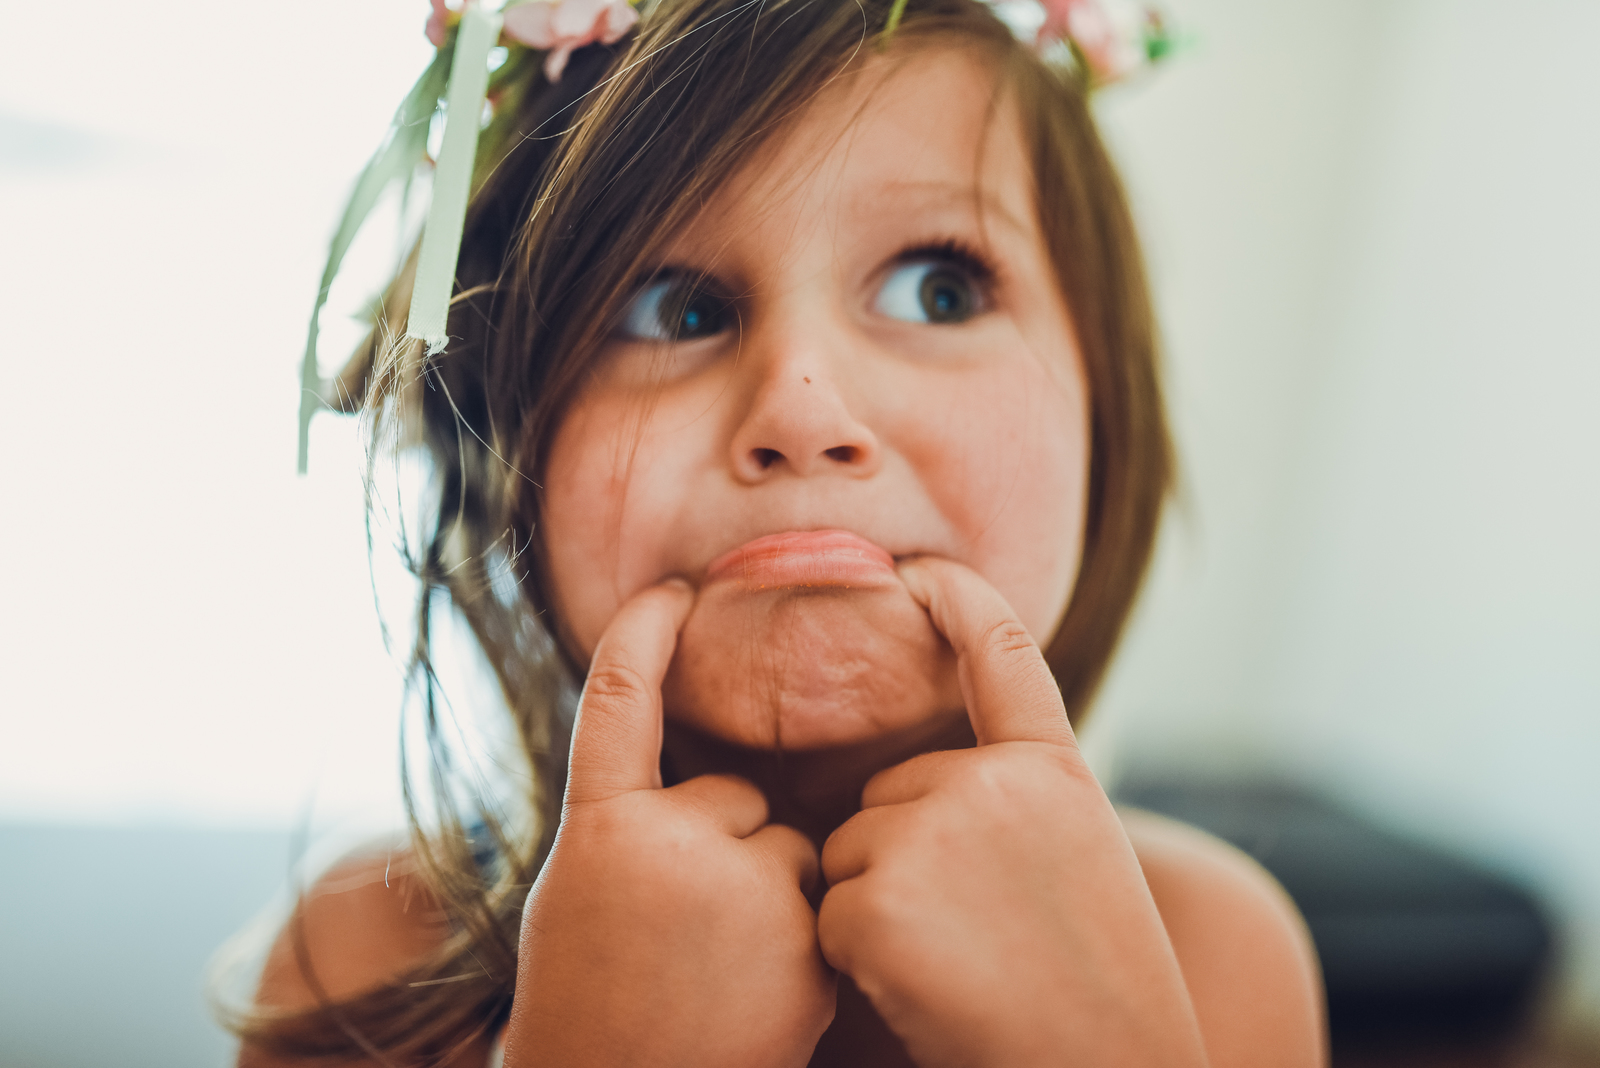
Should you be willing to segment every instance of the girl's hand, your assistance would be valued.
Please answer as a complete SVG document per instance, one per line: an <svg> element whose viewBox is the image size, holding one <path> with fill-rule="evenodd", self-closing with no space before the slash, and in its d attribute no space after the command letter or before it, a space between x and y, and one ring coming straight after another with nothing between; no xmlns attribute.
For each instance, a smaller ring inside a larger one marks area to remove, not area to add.
<svg viewBox="0 0 1600 1068"><path fill-rule="evenodd" d="M703 776L663 790L658 766L663 728L660 685L694 596L685 583L673 581L642 592L622 607L599 641L579 707L561 827L526 907L505 1062L508 1068L554 1065L804 1065L834 1013L835 981L817 945L815 915L804 895L818 875L815 848L796 830L767 822L766 800L753 785L735 776Z"/></svg>
<svg viewBox="0 0 1600 1068"><path fill-rule="evenodd" d="M973 571L948 561L923 559L901 565L902 579L956 652L962 691L977 741L975 749L925 754L877 774L864 789L861 811L826 840L821 862L830 887L820 907L818 934L827 961L853 978L920 1065L1205 1065L1205 1053L1183 977L1130 843L1110 803L1082 759L1055 683L1035 642L999 594Z"/></svg>

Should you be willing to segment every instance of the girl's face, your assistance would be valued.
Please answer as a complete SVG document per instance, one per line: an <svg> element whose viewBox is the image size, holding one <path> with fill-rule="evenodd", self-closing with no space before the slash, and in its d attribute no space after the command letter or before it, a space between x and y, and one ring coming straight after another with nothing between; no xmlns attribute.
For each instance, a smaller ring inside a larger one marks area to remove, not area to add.
<svg viewBox="0 0 1600 1068"><path fill-rule="evenodd" d="M545 472L545 532L557 611L586 656L624 599L671 574L687 577L699 590L664 689L668 720L744 747L808 751L929 732L962 713L951 653L895 575L893 559L933 553L972 566L1001 592L1041 645L1051 638L1069 598L1080 558L1088 467L1088 398L1071 322L1037 224L1029 157L1011 104L994 100L994 74L958 48L933 48L872 62L827 89L780 138L723 187L642 283L588 383L560 424Z"/></svg>

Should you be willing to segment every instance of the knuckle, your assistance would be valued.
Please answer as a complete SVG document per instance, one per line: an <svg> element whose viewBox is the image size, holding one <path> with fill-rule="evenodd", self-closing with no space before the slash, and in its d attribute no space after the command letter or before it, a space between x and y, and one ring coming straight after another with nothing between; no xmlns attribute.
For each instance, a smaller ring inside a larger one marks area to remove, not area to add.
<svg viewBox="0 0 1600 1068"><path fill-rule="evenodd" d="M830 890L823 900L816 919L818 944L829 964L859 979L879 969L874 965L904 958L919 939L921 925L916 922L914 892L909 888L877 875L858 877Z"/></svg>
<svg viewBox="0 0 1600 1068"><path fill-rule="evenodd" d="M793 829L778 825L769 825L758 832L756 857L762 864L764 874L769 878L775 876L786 880L791 872L815 866L817 859L816 854L809 841Z"/></svg>
<svg viewBox="0 0 1600 1068"><path fill-rule="evenodd" d="M653 826L647 842L641 843L636 855L639 868L636 884L653 888L651 894L683 902L691 902L718 896L720 891L713 874L719 866L709 858L713 847L701 828L691 820L666 819Z"/></svg>
<svg viewBox="0 0 1600 1068"><path fill-rule="evenodd" d="M713 776L706 776L712 783L713 789L721 804L728 805L746 803L758 806L763 813L767 810L766 795L748 779L740 775L729 773L720 773Z"/></svg>
<svg viewBox="0 0 1600 1068"><path fill-rule="evenodd" d="M781 824L768 824L768 833L772 836L774 845L783 855L814 859L819 859L819 852L810 839L797 829Z"/></svg>
<svg viewBox="0 0 1600 1068"><path fill-rule="evenodd" d="M975 758L966 764L961 779L964 802L969 808L1002 817L1014 816L1052 805L1070 771L1065 761L1065 755L1056 751L1059 747L1026 743L1015 743L1004 747L988 747L975 753Z"/></svg>
<svg viewBox="0 0 1600 1068"><path fill-rule="evenodd" d="M818 946L825 960L836 969L847 972L851 970L850 946L851 942L845 920L841 917L839 899L833 891L823 898L818 911L816 931Z"/></svg>
<svg viewBox="0 0 1600 1068"><path fill-rule="evenodd" d="M905 915L909 896L907 889L897 884L896 880L879 874L874 877L862 879L857 894L857 904L864 926L881 937L888 935L897 930Z"/></svg>
<svg viewBox="0 0 1600 1068"><path fill-rule="evenodd" d="M658 820L651 833L651 851L669 863L675 865L702 852L708 845L709 834L703 821L688 813L679 812L668 815Z"/></svg>
<svg viewBox="0 0 1600 1068"><path fill-rule="evenodd" d="M865 895L859 878L831 889L824 897L818 911L816 932L819 947L828 963L840 971L853 974L862 959L872 956L874 942L881 937L881 931L875 928L870 912L864 908Z"/></svg>
<svg viewBox="0 0 1600 1068"><path fill-rule="evenodd" d="M990 624L979 639L979 646L983 653L991 657L1010 660L1019 659L1030 659L1040 655L1036 642L1023 624L1015 618L1006 618Z"/></svg>
<svg viewBox="0 0 1600 1068"><path fill-rule="evenodd" d="M837 881L845 859L844 848L837 831L824 842L819 855L819 860L823 874L832 882Z"/></svg>
<svg viewBox="0 0 1600 1068"><path fill-rule="evenodd" d="M1005 797L1014 787L1020 761L1014 745L983 747L973 751L972 759L963 763L960 780L967 791L976 793L981 796Z"/></svg>
<svg viewBox="0 0 1600 1068"><path fill-rule="evenodd" d="M594 704L607 705L631 705L650 701L653 697L652 688L640 673L629 665L618 663L605 663L593 667L585 681L580 707Z"/></svg>

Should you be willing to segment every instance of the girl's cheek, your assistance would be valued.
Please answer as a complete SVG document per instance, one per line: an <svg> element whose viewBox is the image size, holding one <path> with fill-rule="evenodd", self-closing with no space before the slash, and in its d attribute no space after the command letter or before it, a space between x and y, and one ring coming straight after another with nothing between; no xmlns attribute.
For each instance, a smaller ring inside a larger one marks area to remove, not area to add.
<svg viewBox="0 0 1600 1068"><path fill-rule="evenodd" d="M553 608L589 654L607 623L626 598L675 569L671 537L683 507L687 470L698 444L680 428L687 420L667 396L657 396L647 405L635 391L595 389L566 416L556 436L545 472L545 533L558 603Z"/></svg>
<svg viewBox="0 0 1600 1068"><path fill-rule="evenodd" d="M621 601L615 596L620 530L618 522L626 497L625 451L620 446L621 423L606 406L584 398L563 419L544 471L544 538L551 565L551 580L557 603L552 607L587 653L591 653L603 627Z"/></svg>
<svg viewBox="0 0 1600 1068"><path fill-rule="evenodd" d="M998 588L1041 644L1049 639L1071 593L1081 549L1088 471L1088 408L1076 374L1056 374L1027 355L1004 362L1004 373L975 374L940 400L937 417L908 425L901 433L936 507L949 521L960 543L958 560L975 568Z"/></svg>
<svg viewBox="0 0 1600 1068"><path fill-rule="evenodd" d="M1025 476L1029 414L1028 384L1012 368L1008 373L976 372L947 378L937 390L923 389L923 404L906 413L894 436L905 456L919 472L924 489L970 545L1003 513L1017 480Z"/></svg>

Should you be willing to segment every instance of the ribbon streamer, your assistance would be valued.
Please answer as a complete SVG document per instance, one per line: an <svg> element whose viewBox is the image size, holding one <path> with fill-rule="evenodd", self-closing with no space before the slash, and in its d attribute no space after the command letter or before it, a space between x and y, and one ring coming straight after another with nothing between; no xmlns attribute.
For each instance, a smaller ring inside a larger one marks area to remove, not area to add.
<svg viewBox="0 0 1600 1068"><path fill-rule="evenodd" d="M421 243L406 336L425 342L429 356L443 351L448 341L446 326L473 172L482 113L489 80L488 55L500 36L502 16L471 4L464 9L456 41L447 94L446 122L441 149L435 172L431 203Z"/></svg>
<svg viewBox="0 0 1600 1068"><path fill-rule="evenodd" d="M302 361L297 464L299 474L307 472L310 420L324 406L324 384L319 371L317 352L320 314L349 247L386 188L395 180L407 185L426 156L429 125L450 77L452 53L441 48L395 113L388 137L360 174L334 235L309 323L306 347Z"/></svg>

